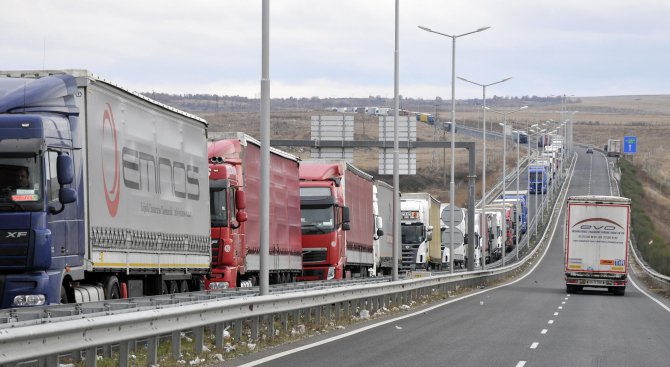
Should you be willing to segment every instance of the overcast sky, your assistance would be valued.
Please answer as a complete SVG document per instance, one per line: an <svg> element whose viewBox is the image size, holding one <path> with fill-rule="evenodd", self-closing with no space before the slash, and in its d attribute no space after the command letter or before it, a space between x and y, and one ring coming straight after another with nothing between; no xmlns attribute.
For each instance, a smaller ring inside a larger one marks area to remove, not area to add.
<svg viewBox="0 0 670 367"><path fill-rule="evenodd" d="M649 94L667 94L670 87L670 0L400 0L400 94L410 97L451 99L451 39L421 30L416 26L422 25L447 34L463 34L488 25L491 29L456 39L456 75L481 83L490 83L511 76L513 80L487 89L487 96L511 96L564 94L582 96ZM83 68L136 91L176 93L210 93L222 95L260 96L261 60L261 0L135 0L3 0L0 12L0 70ZM393 97L394 19L394 0L272 0L270 7L270 73L272 97ZM482 89L457 80L456 99L480 97Z"/></svg>

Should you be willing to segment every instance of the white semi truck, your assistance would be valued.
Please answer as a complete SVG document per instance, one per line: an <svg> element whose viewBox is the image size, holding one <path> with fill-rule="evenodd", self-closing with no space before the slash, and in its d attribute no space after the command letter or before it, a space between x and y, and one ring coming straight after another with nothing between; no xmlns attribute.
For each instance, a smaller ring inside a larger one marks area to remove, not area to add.
<svg viewBox="0 0 670 367"><path fill-rule="evenodd" d="M428 193L403 193L401 199L401 225L402 243L401 251L402 261L401 265L403 270L429 269L432 263L435 267L441 265L442 256L439 226L439 207L440 203ZM435 231L434 227L438 227Z"/></svg>
<svg viewBox="0 0 670 367"><path fill-rule="evenodd" d="M590 196L573 196L568 199L565 233L565 276L567 292L571 293L579 291L584 287L606 288L611 292L620 295L624 295L627 281L629 228L630 218L630 199L622 197L588 195Z"/></svg>

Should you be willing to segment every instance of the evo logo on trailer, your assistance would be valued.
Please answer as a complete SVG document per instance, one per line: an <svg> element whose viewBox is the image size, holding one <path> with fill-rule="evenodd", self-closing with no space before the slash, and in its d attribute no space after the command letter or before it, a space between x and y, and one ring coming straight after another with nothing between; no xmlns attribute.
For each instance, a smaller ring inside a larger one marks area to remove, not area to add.
<svg viewBox="0 0 670 367"><path fill-rule="evenodd" d="M134 190L150 192L160 194L162 190L161 172L167 173L169 179L165 183L165 192L170 192L176 198L198 201L200 196L199 175L199 167L134 149L125 146L121 147L121 155L119 155L119 143L113 114L111 106L108 102L102 120L103 129L102 136L103 145L107 143L113 146L114 156L113 177L110 183L105 173L105 166L112 163L102 159L102 165L103 183L108 210L111 216L115 217L118 211L120 196L121 177L123 176L123 183L126 188Z"/></svg>
<svg viewBox="0 0 670 367"><path fill-rule="evenodd" d="M603 218L589 218L575 223L572 227L573 229L578 226L580 230L589 231L601 231L606 232L617 231L617 227L621 228L621 230L625 230L622 226L615 222L609 219ZM604 222L610 224L598 224L600 225L592 224L584 224L587 222Z"/></svg>

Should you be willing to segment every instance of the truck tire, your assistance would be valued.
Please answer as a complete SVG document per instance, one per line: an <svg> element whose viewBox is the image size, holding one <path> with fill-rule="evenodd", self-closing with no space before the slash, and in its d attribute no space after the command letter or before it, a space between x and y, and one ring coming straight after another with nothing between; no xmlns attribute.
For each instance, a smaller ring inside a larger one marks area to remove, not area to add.
<svg viewBox="0 0 670 367"><path fill-rule="evenodd" d="M60 296L60 303L62 304L66 304L70 303L70 299L66 289L65 285L61 285Z"/></svg>
<svg viewBox="0 0 670 367"><path fill-rule="evenodd" d="M179 292L181 293L185 293L189 292L189 284L187 280L182 280L179 285Z"/></svg>
<svg viewBox="0 0 670 367"><path fill-rule="evenodd" d="M169 294L174 294L179 293L179 286L177 282L178 281L173 280L168 282L168 290Z"/></svg>
<svg viewBox="0 0 670 367"><path fill-rule="evenodd" d="M104 295L106 300L113 299L120 299L120 291L119 282L117 277L112 275L105 278L103 284L104 288Z"/></svg>
<svg viewBox="0 0 670 367"><path fill-rule="evenodd" d="M615 287L613 293L618 296L624 296L625 294L625 287Z"/></svg>
<svg viewBox="0 0 670 367"><path fill-rule="evenodd" d="M578 289L578 287L574 285L569 284L567 285L566 286L566 292L569 294L577 293Z"/></svg>

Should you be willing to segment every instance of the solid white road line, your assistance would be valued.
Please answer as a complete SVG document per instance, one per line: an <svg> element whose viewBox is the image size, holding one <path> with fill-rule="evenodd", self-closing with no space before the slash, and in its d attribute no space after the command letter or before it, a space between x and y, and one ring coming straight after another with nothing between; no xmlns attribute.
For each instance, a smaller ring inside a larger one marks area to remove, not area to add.
<svg viewBox="0 0 670 367"><path fill-rule="evenodd" d="M628 279L630 283L631 283L642 293L649 298L655 302L667 311L670 312L670 307L667 306L646 292L640 287L629 277Z"/></svg>

